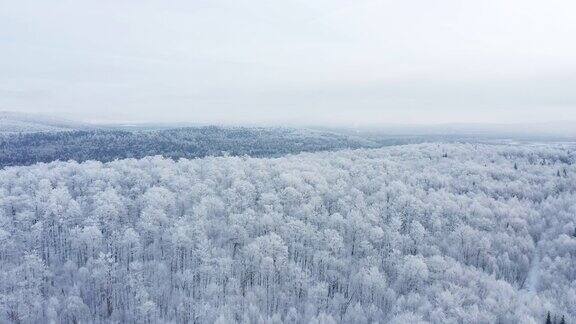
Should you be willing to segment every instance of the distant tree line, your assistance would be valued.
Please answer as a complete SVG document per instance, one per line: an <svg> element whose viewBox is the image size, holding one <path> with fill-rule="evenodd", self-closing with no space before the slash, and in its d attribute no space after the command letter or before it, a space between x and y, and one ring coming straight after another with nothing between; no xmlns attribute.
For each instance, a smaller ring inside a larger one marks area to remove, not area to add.
<svg viewBox="0 0 576 324"><path fill-rule="evenodd" d="M367 138L357 137L330 132L301 129L252 127L228 127L206 126L159 130L138 130L134 131L118 130L101 130L0 134L0 167L28 165L40 162L65 161L72 160L80 162L91 160L106 162L128 158L139 158L158 155L173 159L186 158L196 158L210 156L227 156L276 157L304 152L330 151L343 149L370 148L429 141L435 139L418 136ZM441 138L448 141L455 139L448 137Z"/></svg>

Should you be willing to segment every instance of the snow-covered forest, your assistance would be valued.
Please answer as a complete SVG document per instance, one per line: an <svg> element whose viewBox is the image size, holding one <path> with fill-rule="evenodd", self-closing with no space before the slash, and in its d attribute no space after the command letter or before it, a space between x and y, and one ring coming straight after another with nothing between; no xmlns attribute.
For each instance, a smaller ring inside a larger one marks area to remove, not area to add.
<svg viewBox="0 0 576 324"><path fill-rule="evenodd" d="M93 160L104 162L127 158L142 158L148 156L160 155L175 159L230 155L230 156L275 157L294 153L361 148L375 148L392 145L428 142L433 141L457 141L463 136L358 136L336 132L297 128L267 127L224 127L212 126L158 129L133 130L115 129L75 130L57 132L53 131L48 132L2 133L0 124L0 167L28 165L40 162L64 161L73 160L79 162Z"/></svg>
<svg viewBox="0 0 576 324"><path fill-rule="evenodd" d="M89 130L61 132L36 132L0 135L0 167L33 164L39 162L65 161L72 160L80 162L90 160L105 162L127 158L142 158L148 156L160 155L176 159L224 155L248 155L258 157L270 157L293 153L333 150L347 148L376 147L384 145L370 140L332 133L290 128L219 127L213 126L155 130L140 130L134 131L111 129Z"/></svg>
<svg viewBox="0 0 576 324"><path fill-rule="evenodd" d="M0 322L17 323L153 323L162 322L189 323L544 323L548 314L572 324L576 319L576 146L567 145L419 144L393 147L291 155L279 158L209 157L193 160L150 157L109 162L58 162L6 168L0 172Z"/></svg>

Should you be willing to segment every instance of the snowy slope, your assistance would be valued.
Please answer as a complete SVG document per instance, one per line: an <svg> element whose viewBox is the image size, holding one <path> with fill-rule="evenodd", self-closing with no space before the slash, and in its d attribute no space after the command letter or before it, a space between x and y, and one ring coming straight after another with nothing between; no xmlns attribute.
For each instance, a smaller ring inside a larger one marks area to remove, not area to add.
<svg viewBox="0 0 576 324"><path fill-rule="evenodd" d="M29 114L7 111L0 111L0 133L20 133L45 132L66 131L90 128L90 126L86 124L52 117L43 115L33 114Z"/></svg>

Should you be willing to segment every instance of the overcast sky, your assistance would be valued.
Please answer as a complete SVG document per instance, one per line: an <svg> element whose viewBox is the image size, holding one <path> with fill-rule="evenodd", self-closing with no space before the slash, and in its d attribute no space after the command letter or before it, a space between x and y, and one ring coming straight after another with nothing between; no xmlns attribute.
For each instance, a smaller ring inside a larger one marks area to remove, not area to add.
<svg viewBox="0 0 576 324"><path fill-rule="evenodd" d="M576 0L405 0L399 1L329 0L0 0L0 110L51 113L91 121L153 121L160 122L352 124L474 122L526 122L576 119Z"/></svg>

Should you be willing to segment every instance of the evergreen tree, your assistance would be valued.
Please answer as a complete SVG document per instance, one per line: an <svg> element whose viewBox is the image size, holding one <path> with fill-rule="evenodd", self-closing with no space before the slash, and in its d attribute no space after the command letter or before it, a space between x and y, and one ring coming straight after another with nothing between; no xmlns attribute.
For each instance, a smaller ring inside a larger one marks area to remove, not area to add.
<svg viewBox="0 0 576 324"><path fill-rule="evenodd" d="M552 324L550 312L548 310L546 321L545 323L548 324Z"/></svg>

